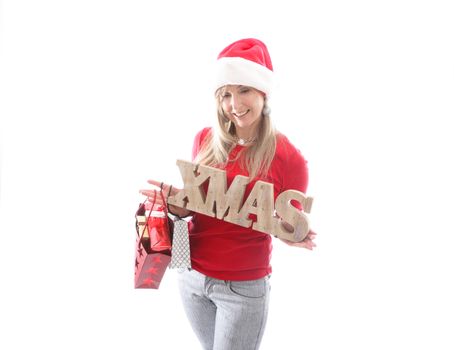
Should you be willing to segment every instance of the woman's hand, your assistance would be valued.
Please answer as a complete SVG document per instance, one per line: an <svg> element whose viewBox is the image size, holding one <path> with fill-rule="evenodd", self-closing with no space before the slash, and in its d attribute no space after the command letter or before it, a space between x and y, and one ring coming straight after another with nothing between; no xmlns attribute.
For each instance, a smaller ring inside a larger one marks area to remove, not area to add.
<svg viewBox="0 0 454 350"><path fill-rule="evenodd" d="M302 241L298 242L293 242L285 239L279 238L279 239L285 243L290 246L300 247L305 248L311 250L316 247L316 244L312 241L315 239L316 233L312 231L310 231L307 235Z"/></svg>
<svg viewBox="0 0 454 350"><path fill-rule="evenodd" d="M148 201L146 204L146 208L147 210L151 209L151 205L154 201L154 197L156 194L156 200L155 205L162 206L167 205L167 199L169 196L173 196L177 194L181 189L176 188L172 186L159 181L153 180L147 180L148 183L157 187L159 189L141 189L139 192L143 195L148 197ZM172 205L168 205L168 209L170 213L176 215L180 217L184 217L190 215L191 213L189 210ZM160 190L162 190L164 199L164 202L158 192Z"/></svg>

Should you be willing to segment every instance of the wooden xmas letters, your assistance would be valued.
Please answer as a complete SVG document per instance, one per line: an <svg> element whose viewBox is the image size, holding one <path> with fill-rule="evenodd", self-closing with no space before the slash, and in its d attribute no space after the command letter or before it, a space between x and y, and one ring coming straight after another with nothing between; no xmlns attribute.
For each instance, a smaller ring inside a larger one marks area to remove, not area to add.
<svg viewBox="0 0 454 350"><path fill-rule="evenodd" d="M274 192L272 183L257 181L249 195L242 205L246 187L249 182L249 177L237 175L227 189L227 183L226 172L222 170L181 160L176 160L184 183L184 188L177 194L168 198L168 203L183 208L245 227L251 227L255 230L266 233L295 242L303 240L309 231L309 222L305 213L309 213L311 209L313 198L306 197L304 193L294 190L288 190L280 193L274 204ZM299 202L302 205L304 212L291 205L292 200ZM256 214L256 221L249 219L249 214ZM208 182L208 189L206 193L202 186ZM289 224L293 229L287 230Z"/></svg>

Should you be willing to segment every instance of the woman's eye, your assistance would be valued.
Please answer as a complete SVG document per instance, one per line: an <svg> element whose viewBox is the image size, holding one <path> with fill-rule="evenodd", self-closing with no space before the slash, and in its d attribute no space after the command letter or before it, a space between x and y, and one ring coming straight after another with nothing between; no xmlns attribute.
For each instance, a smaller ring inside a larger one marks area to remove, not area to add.
<svg viewBox="0 0 454 350"><path fill-rule="evenodd" d="M222 98L224 99L230 97L230 94L226 94L222 95Z"/></svg>
<svg viewBox="0 0 454 350"><path fill-rule="evenodd" d="M242 89L241 88L240 93L246 93L250 91L250 89Z"/></svg>

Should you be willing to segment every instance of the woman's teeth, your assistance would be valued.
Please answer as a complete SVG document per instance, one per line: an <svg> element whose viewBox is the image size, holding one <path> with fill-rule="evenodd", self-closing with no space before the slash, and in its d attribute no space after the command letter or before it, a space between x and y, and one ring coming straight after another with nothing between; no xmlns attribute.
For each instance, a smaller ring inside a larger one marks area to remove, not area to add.
<svg viewBox="0 0 454 350"><path fill-rule="evenodd" d="M248 109L247 111L246 111L242 113L233 113L234 116L238 118L240 118L247 114L249 111Z"/></svg>

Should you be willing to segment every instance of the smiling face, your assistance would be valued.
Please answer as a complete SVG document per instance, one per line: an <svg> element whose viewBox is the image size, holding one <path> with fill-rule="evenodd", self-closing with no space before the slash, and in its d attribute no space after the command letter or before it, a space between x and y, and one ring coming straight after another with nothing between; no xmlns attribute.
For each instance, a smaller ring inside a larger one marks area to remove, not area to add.
<svg viewBox="0 0 454 350"><path fill-rule="evenodd" d="M223 88L221 96L221 107L226 117L233 122L236 128L237 136L241 138L248 138L254 135L261 118L265 100L265 94L251 87L240 85L228 85Z"/></svg>

